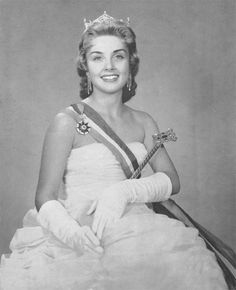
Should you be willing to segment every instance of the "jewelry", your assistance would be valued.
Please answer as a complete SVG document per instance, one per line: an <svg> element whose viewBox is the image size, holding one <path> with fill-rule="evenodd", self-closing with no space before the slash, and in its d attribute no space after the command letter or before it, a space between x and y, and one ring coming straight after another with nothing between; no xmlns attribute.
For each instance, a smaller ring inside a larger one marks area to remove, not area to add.
<svg viewBox="0 0 236 290"><path fill-rule="evenodd" d="M87 92L89 96L92 91L92 83L90 78L88 74L87 77Z"/></svg>
<svg viewBox="0 0 236 290"><path fill-rule="evenodd" d="M85 31L92 25L96 23L101 24L106 24L108 25L113 24L117 21L123 22L126 26L129 26L130 24L130 20L128 16L126 22L121 19L116 19L111 16L110 16L104 11L103 15L100 16L96 19L92 21L91 20L88 22L87 23L86 18L84 19Z"/></svg>
<svg viewBox="0 0 236 290"><path fill-rule="evenodd" d="M83 116L81 116L82 120L78 122L76 126L76 130L82 135L84 135L88 134L91 128L88 123L88 122L85 121Z"/></svg>
<svg viewBox="0 0 236 290"><path fill-rule="evenodd" d="M129 91L131 91L132 85L132 78L130 74L127 82L127 87Z"/></svg>

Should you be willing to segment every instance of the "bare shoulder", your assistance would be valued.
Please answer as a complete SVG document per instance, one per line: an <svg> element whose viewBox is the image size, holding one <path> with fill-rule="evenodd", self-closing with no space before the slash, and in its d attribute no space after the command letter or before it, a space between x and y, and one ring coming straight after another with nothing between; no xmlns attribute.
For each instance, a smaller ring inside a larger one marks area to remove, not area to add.
<svg viewBox="0 0 236 290"><path fill-rule="evenodd" d="M50 128L58 129L67 130L71 128L73 129L76 123L76 120L74 116L73 117L73 113L69 108L66 108L57 113L53 119L52 120L49 127Z"/></svg>
<svg viewBox="0 0 236 290"><path fill-rule="evenodd" d="M144 111L138 110L128 107L127 107L130 112L133 116L135 123L139 125L139 128L142 128L143 134L143 142L148 150L149 152L153 146L153 134L159 133L160 132L156 121L154 119L150 114Z"/></svg>
<svg viewBox="0 0 236 290"><path fill-rule="evenodd" d="M137 122L142 126L146 133L147 129L149 131L155 132L159 131L157 123L152 116L148 113L144 111L140 110L134 109L128 106L126 106L130 113Z"/></svg>

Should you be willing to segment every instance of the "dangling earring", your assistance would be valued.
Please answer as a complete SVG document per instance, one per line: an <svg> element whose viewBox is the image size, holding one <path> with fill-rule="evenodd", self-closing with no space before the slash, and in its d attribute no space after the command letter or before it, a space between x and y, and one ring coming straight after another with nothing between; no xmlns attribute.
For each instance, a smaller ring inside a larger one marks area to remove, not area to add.
<svg viewBox="0 0 236 290"><path fill-rule="evenodd" d="M88 95L91 93L92 89L92 83L90 78L88 74L87 75L87 91Z"/></svg>
<svg viewBox="0 0 236 290"><path fill-rule="evenodd" d="M128 90L131 91L132 85L132 80L131 73L128 78L127 85Z"/></svg>

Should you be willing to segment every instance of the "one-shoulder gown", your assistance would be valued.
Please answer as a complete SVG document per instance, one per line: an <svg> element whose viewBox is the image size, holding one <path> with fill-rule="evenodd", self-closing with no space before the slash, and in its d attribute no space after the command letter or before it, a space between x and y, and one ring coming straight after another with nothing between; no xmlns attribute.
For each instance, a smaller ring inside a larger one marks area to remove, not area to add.
<svg viewBox="0 0 236 290"><path fill-rule="evenodd" d="M108 226L105 230L101 241L105 252L100 256L88 253L82 254L72 250L43 228L37 222L37 209L32 209L27 212L23 220L23 227L17 230L10 244L11 254L2 256L0 271L0 289L5 290L63 289L90 290L174 290L218 290L228 289L221 270L216 261L214 254L207 249L204 242L198 235L198 231L193 228L188 228L181 222L161 214L156 214L144 204L129 204L122 218L115 223ZM106 146L100 143L93 143L82 147L73 149L68 159L64 179L64 190L59 199L71 216L82 225L91 225L93 217L85 215L92 202L105 188L125 178L123 170L113 154ZM147 152L144 145L138 142L127 144L135 155L140 163Z"/></svg>

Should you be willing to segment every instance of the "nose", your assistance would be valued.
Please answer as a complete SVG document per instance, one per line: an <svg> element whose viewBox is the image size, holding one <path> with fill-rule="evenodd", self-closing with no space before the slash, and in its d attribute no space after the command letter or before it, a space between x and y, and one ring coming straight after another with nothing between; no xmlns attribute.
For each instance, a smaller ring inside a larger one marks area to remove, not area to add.
<svg viewBox="0 0 236 290"><path fill-rule="evenodd" d="M107 58L105 64L105 69L107 70L111 70L115 67L114 66L112 58Z"/></svg>

